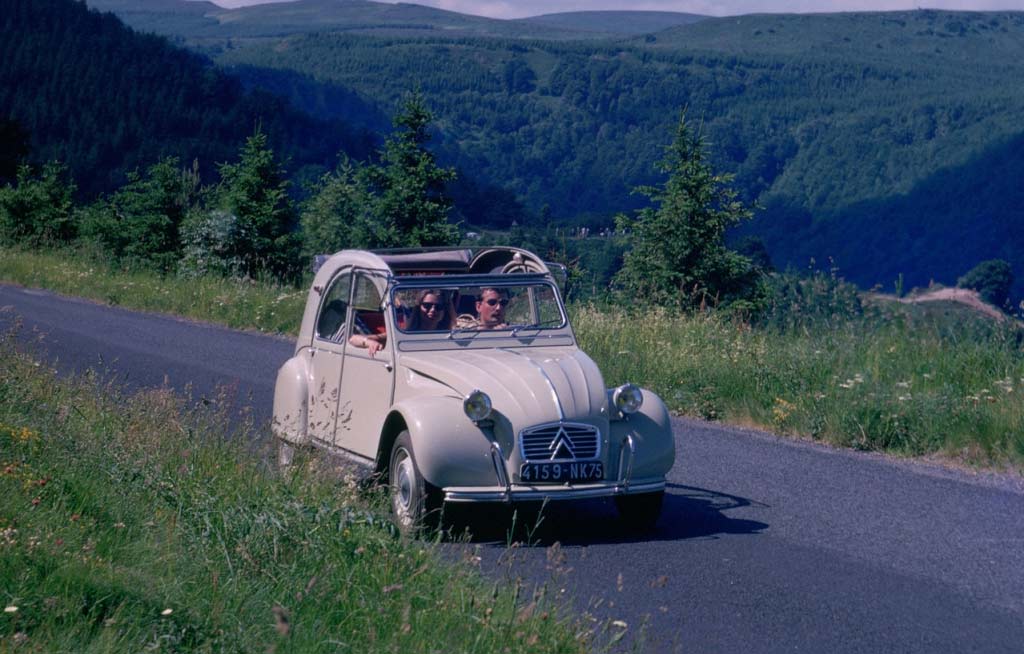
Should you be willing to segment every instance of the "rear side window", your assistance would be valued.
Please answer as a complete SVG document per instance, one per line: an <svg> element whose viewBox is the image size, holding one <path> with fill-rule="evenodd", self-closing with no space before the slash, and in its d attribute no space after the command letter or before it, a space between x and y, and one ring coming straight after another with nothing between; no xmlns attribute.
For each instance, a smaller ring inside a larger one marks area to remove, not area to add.
<svg viewBox="0 0 1024 654"><path fill-rule="evenodd" d="M360 273L355 279L352 303L355 317L351 330L353 334L386 334L384 315L382 308L382 296L372 277L364 273Z"/></svg>
<svg viewBox="0 0 1024 654"><path fill-rule="evenodd" d="M337 276L332 282L327 292L318 317L316 327L316 335L318 339L341 343L346 339L346 324L352 277L351 272L346 272Z"/></svg>

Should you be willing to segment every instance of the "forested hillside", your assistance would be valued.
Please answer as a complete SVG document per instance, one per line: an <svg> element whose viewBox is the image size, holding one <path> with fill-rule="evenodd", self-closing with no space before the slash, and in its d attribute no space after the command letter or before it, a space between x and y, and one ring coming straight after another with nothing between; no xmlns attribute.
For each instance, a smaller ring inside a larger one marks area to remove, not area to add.
<svg viewBox="0 0 1024 654"><path fill-rule="evenodd" d="M439 116L445 157L462 168L480 171L486 180L515 190L535 212L547 204L556 218L599 221L617 211L635 207L643 200L629 192L637 185L654 181L653 168L680 107L701 118L717 165L734 173L745 198L764 206L750 230L764 236L777 264L804 267L812 256L823 266L831 255L848 276L865 285L890 284L894 268L912 285L935 279L949 283L976 263L974 255L984 249L968 229L949 232L946 226L986 224L1006 251L1024 251L1008 227L1014 214L1009 180L980 186L969 202L948 183L938 188L931 182L943 171L1000 179L1005 167L992 167L992 154L1024 132L1024 15L920 12L826 16L757 16L706 20L625 42L528 42L493 39L401 39L332 34L294 36L266 45L224 51L217 59L224 64L263 68L298 71L388 110L410 82L420 86ZM928 210L905 199L919 196L923 187L930 190ZM945 240L952 232L968 236L968 247ZM1024 268L1024 257L1012 255L1018 269ZM914 251L952 256L913 256Z"/></svg>
<svg viewBox="0 0 1024 654"><path fill-rule="evenodd" d="M487 216L486 194L476 193L474 215L497 227L517 218L514 194L536 215L573 224L609 225L615 212L636 208L645 201L631 189L657 180L654 168L681 108L701 120L716 167L734 173L743 198L763 207L746 231L763 236L777 266L805 267L812 256L824 267L831 256L846 276L864 285L889 284L902 272L908 285L952 281L984 257L1002 255L1024 271L1024 246L1016 229L1020 186L1011 175L1020 168L1024 115L1024 14L926 11L824 15L761 15L702 20L649 33L615 40L608 31L610 16L588 12L520 21L494 21L411 5L315 0L231 10L170 0L90 0L135 21L161 14L175 19L152 25L208 53L250 85L285 94L306 111L374 130L384 130L405 92L418 87L437 117L441 160L473 173L479 182L508 189L500 208ZM617 22L635 28L653 15L630 14Z"/></svg>
<svg viewBox="0 0 1024 654"><path fill-rule="evenodd" d="M39 163L54 159L67 163L81 191L88 196L123 185L128 171L151 165L164 156L177 156L188 162L197 157L204 172L235 155L240 144L259 124L276 148L295 168L304 164L333 166L340 149L363 157L368 150L367 137L349 130L340 122L313 119L265 92L246 93L239 82L197 55L169 45L163 37L135 34L111 14L100 14L73 0L5 0L0 17L0 116L27 136L29 159Z"/></svg>

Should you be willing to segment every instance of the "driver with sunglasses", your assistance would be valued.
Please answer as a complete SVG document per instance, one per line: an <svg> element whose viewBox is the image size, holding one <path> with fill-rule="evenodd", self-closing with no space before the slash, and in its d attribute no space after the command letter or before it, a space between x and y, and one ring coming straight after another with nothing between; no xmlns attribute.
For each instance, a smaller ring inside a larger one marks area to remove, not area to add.
<svg viewBox="0 0 1024 654"><path fill-rule="evenodd" d="M478 295L475 308L478 315L478 328L486 330L506 328L505 317L505 311L509 301L507 289L497 288L483 288Z"/></svg>

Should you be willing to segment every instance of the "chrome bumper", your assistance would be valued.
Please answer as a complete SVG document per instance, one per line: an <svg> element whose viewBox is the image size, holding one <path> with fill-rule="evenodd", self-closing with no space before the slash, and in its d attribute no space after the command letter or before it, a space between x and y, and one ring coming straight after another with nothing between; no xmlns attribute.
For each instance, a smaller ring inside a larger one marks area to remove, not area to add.
<svg viewBox="0 0 1024 654"><path fill-rule="evenodd" d="M499 502L572 500L661 491L665 489L665 480L653 481L641 481L632 483L627 486L614 482L597 485L592 484L568 486L526 486L514 485L507 488L500 487L480 488L466 488L452 487L443 489L445 502Z"/></svg>

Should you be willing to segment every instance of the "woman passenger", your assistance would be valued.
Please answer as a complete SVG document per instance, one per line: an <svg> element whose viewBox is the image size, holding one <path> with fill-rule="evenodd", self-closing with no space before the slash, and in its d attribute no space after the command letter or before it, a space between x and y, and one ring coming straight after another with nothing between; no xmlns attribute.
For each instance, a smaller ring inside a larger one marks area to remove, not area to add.
<svg viewBox="0 0 1024 654"><path fill-rule="evenodd" d="M417 299L408 324L405 329L409 331L422 331L449 330L454 328L454 309L448 292L434 289L424 289L417 294Z"/></svg>

